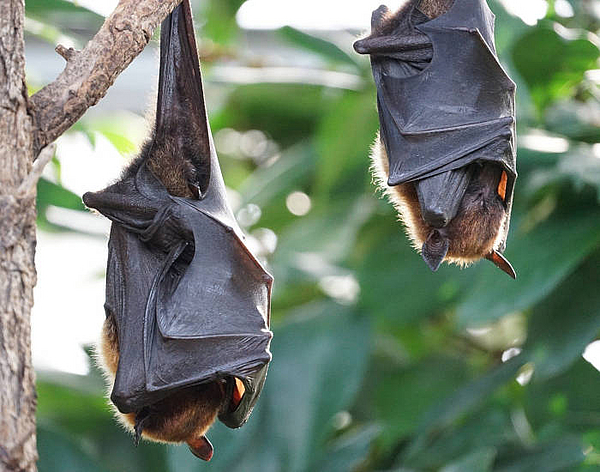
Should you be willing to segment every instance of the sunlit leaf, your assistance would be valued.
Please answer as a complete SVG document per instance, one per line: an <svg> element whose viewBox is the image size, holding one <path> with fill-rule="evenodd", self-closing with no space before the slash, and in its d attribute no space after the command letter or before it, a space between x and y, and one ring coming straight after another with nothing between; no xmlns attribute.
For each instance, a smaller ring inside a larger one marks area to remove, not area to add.
<svg viewBox="0 0 600 472"><path fill-rule="evenodd" d="M552 102L558 99L571 96L586 71L597 67L597 61L600 54L598 47L586 39L567 40L545 24L531 29L523 35L514 43L512 51L512 60L519 73L527 82L531 95L539 110L543 110Z"/></svg>
<svg viewBox="0 0 600 472"><path fill-rule="evenodd" d="M48 205L52 205L68 209L86 211L81 199L78 195L42 177L38 182L37 191L37 204L39 210L46 208Z"/></svg>
<svg viewBox="0 0 600 472"><path fill-rule="evenodd" d="M285 26L277 31L284 38L297 46L313 52L325 59L334 63L340 63L357 67L357 62L354 55L350 55L335 44L331 42L313 35L308 34L290 26Z"/></svg>
<svg viewBox="0 0 600 472"><path fill-rule="evenodd" d="M529 325L530 334L524 347L524 351L535 365L534 379L538 380L561 372L580 357L587 345L596 338L596 334L600 331L600 291L592 289L587 283L592 280L600 280L600 256L590 258L561 284L559 288L533 309Z"/></svg>
<svg viewBox="0 0 600 472"><path fill-rule="evenodd" d="M461 325L480 325L497 319L505 314L529 308L551 292L583 259L600 244L600 226L598 222L600 211L590 208L583 211L560 215L540 225L526 235L515 234L509 238L506 256L512 261L517 273L517 281L510 279L489 264L481 267L479 276L469 295L458 308L458 319Z"/></svg>

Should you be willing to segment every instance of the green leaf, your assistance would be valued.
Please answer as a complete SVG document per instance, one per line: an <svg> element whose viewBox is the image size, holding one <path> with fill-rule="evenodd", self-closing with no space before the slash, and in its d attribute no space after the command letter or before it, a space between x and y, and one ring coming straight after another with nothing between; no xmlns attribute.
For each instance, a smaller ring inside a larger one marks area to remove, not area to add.
<svg viewBox="0 0 600 472"><path fill-rule="evenodd" d="M468 379L465 363L451 358L433 357L411 365L405 368L393 370L383 367L379 376L382 378L375 382L375 407L379 416L383 422L382 447L389 448L399 440L414 432L420 418L428 411L457 389Z"/></svg>
<svg viewBox="0 0 600 472"><path fill-rule="evenodd" d="M525 79L532 97L540 112L544 110L552 102L572 95L576 87L582 80L586 71L597 67L597 61L600 54L597 46L587 39L568 40L561 36L546 23L539 27L531 29L523 35L514 43L512 51L512 60L519 74Z"/></svg>
<svg viewBox="0 0 600 472"><path fill-rule="evenodd" d="M353 249L359 231L372 212L374 206L372 200L363 197L356 200L338 202L316 209L306 216L289 225L281 236L281 242L273 259L273 263L299 269L307 274L317 278L337 272L326 266L338 263L348 257Z"/></svg>
<svg viewBox="0 0 600 472"><path fill-rule="evenodd" d="M517 280L513 281L499 272L490 264L479 267L480 273L470 293L458 307L458 321L461 326L483 325L512 312L528 309L550 293L582 260L600 244L600 226L597 222L600 217L600 212L592 207L588 209L583 208L570 214L558 215L540 225L530 232L523 235L518 233L509 238L506 256L512 261L517 273Z"/></svg>
<svg viewBox="0 0 600 472"><path fill-rule="evenodd" d="M37 443L39 458L37 465L39 472L54 472L75 471L98 472L108 472L108 469L103 467L98 459L93 457L83 449L82 444L75 437L71 437L66 433L55 427L47 427L39 424L37 432Z"/></svg>
<svg viewBox="0 0 600 472"><path fill-rule="evenodd" d="M54 25L31 17L27 17L24 26L24 31L29 34L33 35L42 40L54 46L58 44L68 45L70 47L81 48L81 41L74 37L66 34ZM31 89L30 94L31 95L35 92Z"/></svg>
<svg viewBox="0 0 600 472"><path fill-rule="evenodd" d="M374 427L370 427L358 431L351 434L347 434L336 440L323 460L313 469L322 472L328 472L351 471L356 469L360 464L367 457L371 444L379 432L378 428Z"/></svg>
<svg viewBox="0 0 600 472"><path fill-rule="evenodd" d="M442 428L448 427L468 412L476 408L501 386L514 379L518 371L525 361L522 356L518 356L497 367L483 376L469 383L433 407L424 414L419 421L416 437L409 446L402 459L408 461L414 456L429 447L431 433Z"/></svg>
<svg viewBox="0 0 600 472"><path fill-rule="evenodd" d="M237 37L239 29L236 20L236 13L245 0L212 0L200 2L193 10L198 21L202 25L201 30L201 36L209 38L218 43L232 43Z"/></svg>
<svg viewBox="0 0 600 472"><path fill-rule="evenodd" d="M562 372L580 357L587 345L594 340L600 329L600 291L594 289L590 282L600 280L600 254L596 253L562 283L553 293L534 308L529 323L529 335L523 351L535 365L534 382Z"/></svg>
<svg viewBox="0 0 600 472"><path fill-rule="evenodd" d="M259 168L246 179L239 190L242 195L244 204L253 203L261 207L271 202L276 198L281 197L298 188L305 179L314 171L315 161L315 155L309 143L304 142L286 150L275 163L267 167Z"/></svg>
<svg viewBox="0 0 600 472"><path fill-rule="evenodd" d="M365 185L371 190L369 171L370 161L369 157L371 145L374 141L379 124L375 105L372 96L366 94L346 93L330 111L324 115L317 133L317 151L322 158L317 161L316 192L320 195L331 195L338 199L345 195L354 195L358 192L362 192Z"/></svg>
<svg viewBox="0 0 600 472"><path fill-rule="evenodd" d="M466 455L454 462L440 469L440 472L488 472L492 470L492 465L497 452L492 448L487 448L485 449L477 450Z"/></svg>
<svg viewBox="0 0 600 472"><path fill-rule="evenodd" d="M591 429L600 431L600 419L598 415L600 408L600 398L597 393L600 389L600 375L596 369L581 357L568 370L556 376L531 382L525 392L524 405L527 418L535 430L541 431L546 430L546 438L551 439L560 439L566 431L587 431Z"/></svg>
<svg viewBox="0 0 600 472"><path fill-rule="evenodd" d="M217 426L208 434L215 445L215 455L210 465L185 466L186 462L199 463L185 448L174 448L169 450L171 469L180 472L195 470L227 470L231 472L258 472L271 471L306 472L317 470L314 466L328 458L327 440L333 431L332 419L337 412L347 409L351 404L363 379L369 347L370 332L367 320L348 309L330 302L307 307L293 314L293 321L275 330L272 348L274 360L271 364L265 388L249 422L240 431L233 431ZM351 461L356 457L355 451L346 449ZM334 450L341 454L340 449L334 446Z"/></svg>
<svg viewBox="0 0 600 472"><path fill-rule="evenodd" d="M519 440L509 413L496 406L486 407L482 410L475 410L464 423L445 431L433 440L429 446L410 458L409 464L419 469L432 470L437 470L445 464L451 464L469 457L472 451L495 451Z"/></svg>
<svg viewBox="0 0 600 472"><path fill-rule="evenodd" d="M570 467L580 464L584 461L585 457L581 440L575 437L567 436L560 440L553 442L540 445L529 451L524 451L514 450L514 457L504 459L496 463L495 472L530 472L534 470L548 472L555 472L562 471Z"/></svg>
<svg viewBox="0 0 600 472"><path fill-rule="evenodd" d="M311 35L289 26L285 26L276 31L283 38L297 46L318 54L325 59L334 63L340 63L357 67L358 64L353 54L352 56L330 41Z"/></svg>
<svg viewBox="0 0 600 472"><path fill-rule="evenodd" d="M541 169L533 173L529 187L530 191L536 191L543 187L559 184L566 180L571 182L576 190L581 190L588 186L595 189L599 203L600 201L600 159L597 158L592 148L583 145L565 155L561 155L554 167L550 168Z"/></svg>
<svg viewBox="0 0 600 472"><path fill-rule="evenodd" d="M472 269L462 271L454 267L443 265L436 273L432 273L423 261L420 255L411 247L401 224L390 215L384 219L380 217L369 223L368 233L363 232L360 243L362 253L359 261L358 276L361 287L360 305L367 312L378 319L388 330L403 329L404 325L414 322L448 306L459 294L463 287L469 287L471 278L475 276Z"/></svg>
<svg viewBox="0 0 600 472"><path fill-rule="evenodd" d="M306 138L311 136L321 118L337 100L337 96L325 87L312 85L289 83L261 83L238 86L229 96L221 117L231 127L238 130L257 129L264 131L280 145L284 148Z"/></svg>
<svg viewBox="0 0 600 472"><path fill-rule="evenodd" d="M37 189L37 199L38 211L43 211L48 205L52 205L64 208L75 210L87 211L80 197L74 193L42 177L38 182Z"/></svg>
<svg viewBox="0 0 600 472"><path fill-rule="evenodd" d="M85 7L80 5L76 2L64 0L29 0L25 3L26 13L28 15L33 15L43 17L50 15L81 14L92 17L96 17L96 21L102 21L102 17Z"/></svg>

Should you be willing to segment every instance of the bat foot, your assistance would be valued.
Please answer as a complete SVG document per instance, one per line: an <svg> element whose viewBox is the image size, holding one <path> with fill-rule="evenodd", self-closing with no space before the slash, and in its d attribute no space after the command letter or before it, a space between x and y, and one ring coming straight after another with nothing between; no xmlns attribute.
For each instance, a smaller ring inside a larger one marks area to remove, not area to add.
<svg viewBox="0 0 600 472"><path fill-rule="evenodd" d="M191 452L197 457L205 461L211 461L214 451L214 449L211 443L205 435L204 435L196 439L188 441L188 446Z"/></svg>

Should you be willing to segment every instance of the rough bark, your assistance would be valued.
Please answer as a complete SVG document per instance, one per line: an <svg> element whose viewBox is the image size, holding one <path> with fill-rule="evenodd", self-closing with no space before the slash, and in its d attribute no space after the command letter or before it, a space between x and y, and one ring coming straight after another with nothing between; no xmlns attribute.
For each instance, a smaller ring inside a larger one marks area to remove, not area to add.
<svg viewBox="0 0 600 472"><path fill-rule="evenodd" d="M44 88L28 101L25 80L23 30L24 0L0 0L0 472L34 472L37 458L35 426L36 397L30 347L30 313L33 302L33 288L36 282L34 258L36 240L35 227L35 183L50 155L41 158L32 173L31 164L42 148L53 141L80 118L86 110L100 100L117 77L149 41L155 28L181 0L121 0L115 12L107 19L99 32L80 53L58 46L57 50L67 61L66 68L55 81Z"/></svg>
<svg viewBox="0 0 600 472"><path fill-rule="evenodd" d="M35 471L36 451L35 420L36 397L30 347L30 312L33 302L33 289L37 279L34 264L35 238L35 192L19 192L19 186L28 173L31 165L33 153L32 138L32 121L27 112L27 93L25 84L23 28L24 8L23 0L2 0L0 4L0 471Z"/></svg>
<svg viewBox="0 0 600 472"><path fill-rule="evenodd" d="M116 78L145 47L159 23L168 15L181 0L121 0L113 13L108 17L99 31L81 52L59 46L56 51L67 60L66 67L56 80L33 95L30 100L30 112L34 120L34 150L36 155L43 147L52 142L78 120L88 108L96 104L105 94Z"/></svg>

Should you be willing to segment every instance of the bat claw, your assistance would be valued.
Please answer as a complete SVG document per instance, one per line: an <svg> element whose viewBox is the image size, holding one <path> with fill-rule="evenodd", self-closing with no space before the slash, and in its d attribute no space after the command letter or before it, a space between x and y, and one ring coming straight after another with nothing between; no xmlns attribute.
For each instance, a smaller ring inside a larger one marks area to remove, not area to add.
<svg viewBox="0 0 600 472"><path fill-rule="evenodd" d="M516 273L514 269L510 263L503 255L493 249L485 258L493 263L500 269L510 276L511 278L516 279Z"/></svg>
<svg viewBox="0 0 600 472"><path fill-rule="evenodd" d="M136 447L138 446L142 435L144 426L148 419L150 415L148 408L144 408L136 414L135 418L134 433L135 431L134 443Z"/></svg>
<svg viewBox="0 0 600 472"><path fill-rule="evenodd" d="M203 460L207 461L211 461L214 451L214 449L211 443L205 435L198 438L188 441L188 446L191 452L197 457Z"/></svg>

